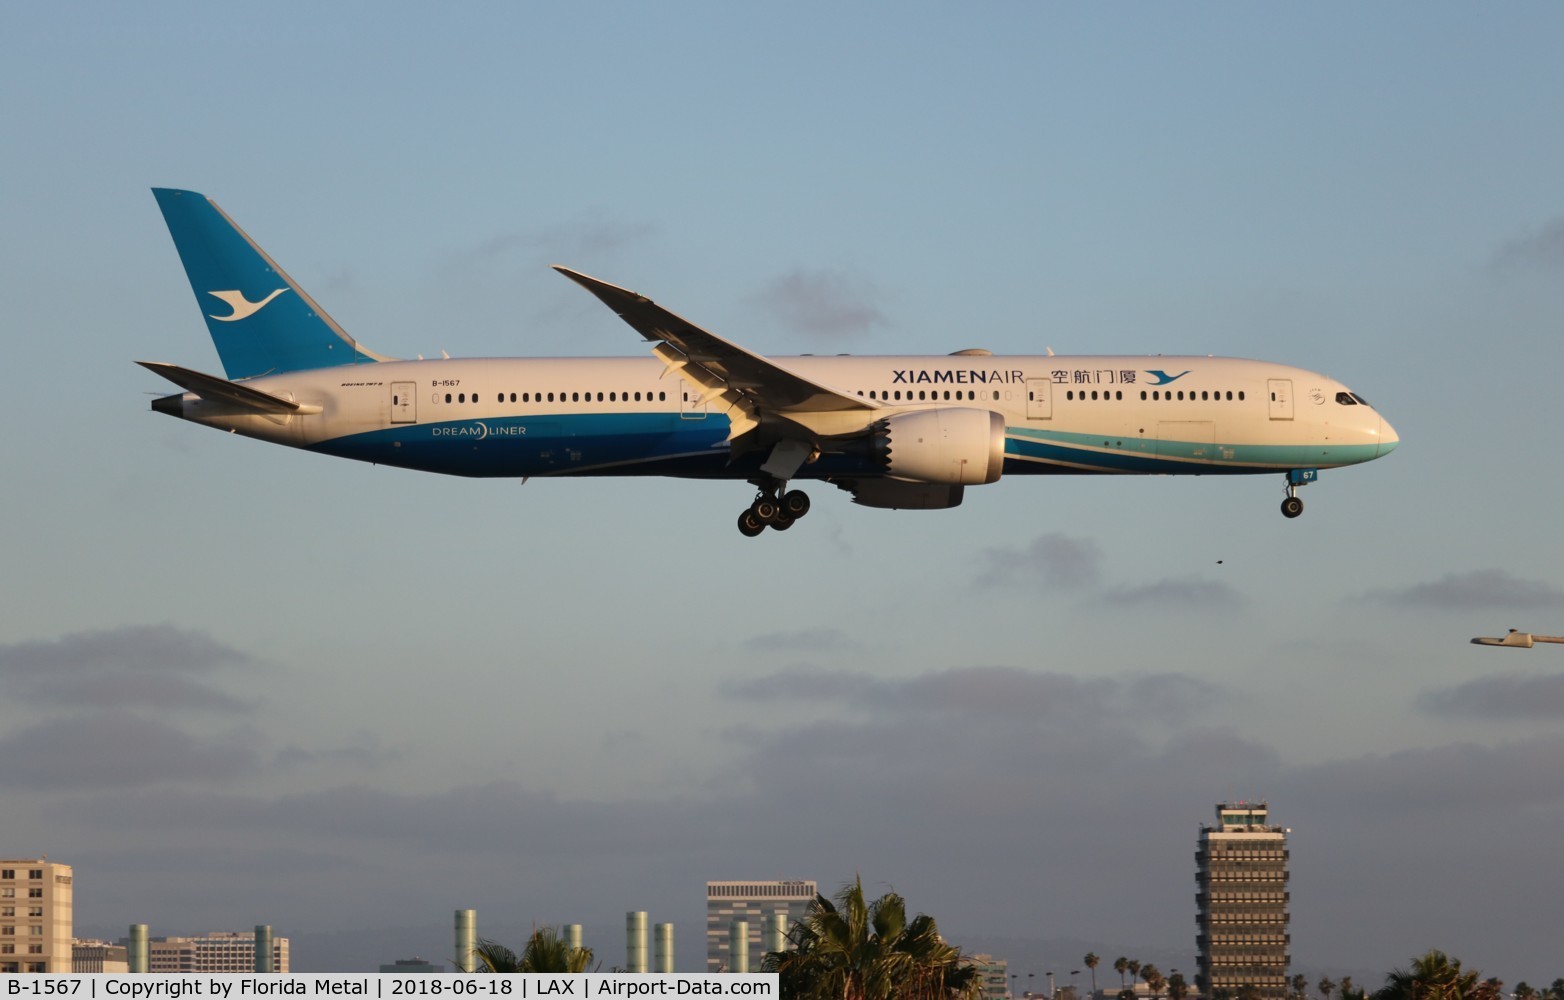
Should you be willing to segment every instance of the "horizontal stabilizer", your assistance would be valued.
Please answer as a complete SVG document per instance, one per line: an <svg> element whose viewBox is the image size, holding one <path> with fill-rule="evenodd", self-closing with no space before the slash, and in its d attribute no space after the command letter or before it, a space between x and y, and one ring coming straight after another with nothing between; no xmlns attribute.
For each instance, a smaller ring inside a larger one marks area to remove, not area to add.
<svg viewBox="0 0 1564 1000"><path fill-rule="evenodd" d="M167 363L136 362L142 366L205 400L220 401L239 408L259 413L288 414L321 412L319 407L307 406L237 383Z"/></svg>

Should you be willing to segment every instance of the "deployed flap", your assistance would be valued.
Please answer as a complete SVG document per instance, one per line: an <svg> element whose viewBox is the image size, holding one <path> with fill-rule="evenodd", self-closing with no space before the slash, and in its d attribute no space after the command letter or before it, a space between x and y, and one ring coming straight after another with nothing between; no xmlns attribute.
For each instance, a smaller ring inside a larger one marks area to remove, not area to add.
<svg viewBox="0 0 1564 1000"><path fill-rule="evenodd" d="M731 407L738 406L751 421L751 429L763 414L795 414L852 410L871 411L879 408L879 403L830 388L792 372L770 360L731 343L684 320L637 293L557 265L553 268L590 291L647 340L661 342L652 352L674 371L705 390L707 400L721 398Z"/></svg>
<svg viewBox="0 0 1564 1000"><path fill-rule="evenodd" d="M873 508L916 510L947 509L961 504L965 488L960 485L918 483L886 478L830 479L838 488L851 492L855 503Z"/></svg>
<svg viewBox="0 0 1564 1000"><path fill-rule="evenodd" d="M319 407L307 406L243 385L167 363L136 362L142 366L206 400L220 401L240 408L260 413L287 414L321 412Z"/></svg>

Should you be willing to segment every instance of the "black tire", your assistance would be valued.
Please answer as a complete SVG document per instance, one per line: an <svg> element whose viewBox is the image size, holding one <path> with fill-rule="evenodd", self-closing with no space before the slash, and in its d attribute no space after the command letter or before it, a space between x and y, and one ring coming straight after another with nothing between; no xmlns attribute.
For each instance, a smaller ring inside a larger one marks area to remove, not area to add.
<svg viewBox="0 0 1564 1000"><path fill-rule="evenodd" d="M738 518L738 527L741 533L747 537L755 537L765 530L766 524L757 518L752 509L745 509Z"/></svg>
<svg viewBox="0 0 1564 1000"><path fill-rule="evenodd" d="M810 511L811 501L807 494L800 490L793 490L786 493L781 500L782 508L786 514L795 519L805 516Z"/></svg>
<svg viewBox="0 0 1564 1000"><path fill-rule="evenodd" d="M757 499L749 509L762 524L770 524L780 512L781 508L777 501L773 498L767 496Z"/></svg>
<svg viewBox="0 0 1564 1000"><path fill-rule="evenodd" d="M1284 515L1289 518L1296 518L1303 512L1303 501L1296 497L1288 497L1281 503L1281 510Z"/></svg>
<svg viewBox="0 0 1564 1000"><path fill-rule="evenodd" d="M780 531L788 529L794 524L795 518L788 515L785 511L779 510L777 516L768 525L775 530Z"/></svg>

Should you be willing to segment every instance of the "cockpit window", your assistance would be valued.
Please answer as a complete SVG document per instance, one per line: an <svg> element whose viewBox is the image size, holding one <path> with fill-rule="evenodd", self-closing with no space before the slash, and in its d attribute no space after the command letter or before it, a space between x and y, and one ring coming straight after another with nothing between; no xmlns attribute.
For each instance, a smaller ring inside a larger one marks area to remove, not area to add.
<svg viewBox="0 0 1564 1000"><path fill-rule="evenodd" d="M1349 392L1345 391L1341 391L1336 394L1336 403L1344 405L1357 405L1357 399Z"/></svg>
<svg viewBox="0 0 1564 1000"><path fill-rule="evenodd" d="M1367 400L1360 395L1353 393L1355 394L1351 394L1356 402L1366 406L1370 405Z"/></svg>

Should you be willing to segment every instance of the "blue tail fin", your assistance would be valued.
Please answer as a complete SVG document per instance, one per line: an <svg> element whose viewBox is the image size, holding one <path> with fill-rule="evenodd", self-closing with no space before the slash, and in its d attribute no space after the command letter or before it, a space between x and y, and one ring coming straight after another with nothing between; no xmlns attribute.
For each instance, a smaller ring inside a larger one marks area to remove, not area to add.
<svg viewBox="0 0 1564 1000"><path fill-rule="evenodd" d="M229 380L282 372L390 360L362 347L328 316L261 248L211 200L196 192L154 188L154 192Z"/></svg>

